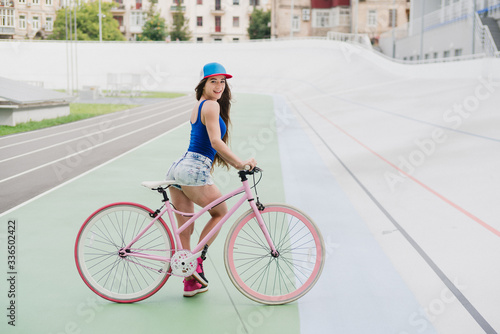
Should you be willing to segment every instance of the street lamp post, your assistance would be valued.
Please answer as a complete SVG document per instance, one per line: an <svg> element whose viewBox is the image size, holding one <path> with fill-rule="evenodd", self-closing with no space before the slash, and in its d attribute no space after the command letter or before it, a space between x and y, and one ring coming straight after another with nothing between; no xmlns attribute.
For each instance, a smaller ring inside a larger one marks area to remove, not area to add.
<svg viewBox="0 0 500 334"><path fill-rule="evenodd" d="M99 19L99 41L102 42L102 21L101 4L101 0L99 0L99 15L98 13Z"/></svg>
<svg viewBox="0 0 500 334"><path fill-rule="evenodd" d="M395 35L395 29L396 11L396 0L393 0L393 4L392 19L392 40L393 44L392 57L395 58L395 50L396 46Z"/></svg>

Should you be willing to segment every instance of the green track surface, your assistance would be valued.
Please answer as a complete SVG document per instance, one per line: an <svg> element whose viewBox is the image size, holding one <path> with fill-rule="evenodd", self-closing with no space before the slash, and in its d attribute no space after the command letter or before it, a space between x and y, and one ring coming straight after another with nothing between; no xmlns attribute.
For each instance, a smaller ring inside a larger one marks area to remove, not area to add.
<svg viewBox="0 0 500 334"><path fill-rule="evenodd" d="M183 298L182 278L172 276L162 289L149 299L133 304L116 304L98 297L83 283L76 269L74 258L74 242L81 225L92 212L109 203L122 201L137 202L156 210L161 204L160 194L140 186L141 181L162 179L170 166L187 148L189 137L189 127L187 123L97 169L38 198L0 218L1 266L5 277L1 279L0 302L3 313L0 333L94 333L283 333L292 334L300 331L297 303L279 306L266 306L251 301L237 291L226 274L223 258L223 248L227 232L238 216L249 208L245 203L227 224L210 249L205 271L210 283L208 292L191 298ZM274 115L272 98L265 95L237 95L232 111L232 148L244 159L253 154L265 172L259 187L261 202L285 202ZM10 218L18 220L16 264L17 277L16 296L16 327L8 325L7 308L9 304L7 280L7 223ZM240 184L235 170L227 171L219 168L215 174L215 181L224 194ZM205 223L199 220L196 224L195 239ZM233 204L237 200L231 199L228 204Z"/></svg>

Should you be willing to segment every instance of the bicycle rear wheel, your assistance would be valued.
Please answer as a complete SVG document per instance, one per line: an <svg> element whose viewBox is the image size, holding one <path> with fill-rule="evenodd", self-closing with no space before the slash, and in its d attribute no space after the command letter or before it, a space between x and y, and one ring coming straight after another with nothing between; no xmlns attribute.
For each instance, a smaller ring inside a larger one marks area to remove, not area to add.
<svg viewBox="0 0 500 334"><path fill-rule="evenodd" d="M228 274L236 288L247 297L257 302L273 305L289 303L296 300L306 294L316 283L321 273L324 263L324 243L320 232L314 223L308 216L297 209L287 205L279 204L267 204L261 215L279 256L275 257L271 255L271 250L257 221L255 213L251 209L242 215L232 227L226 240L225 249L225 263Z"/></svg>
<svg viewBox="0 0 500 334"><path fill-rule="evenodd" d="M132 303L148 298L159 290L165 283L170 275L170 263L130 256L120 256L118 252L154 219L149 215L154 212L143 206L132 203L115 203L99 209L88 218L79 231L75 246L75 260L79 274L89 288L103 298L120 303ZM136 252L144 254L171 258L173 254L174 242L170 232L163 220L159 218L151 227L132 247L129 251L131 253Z"/></svg>

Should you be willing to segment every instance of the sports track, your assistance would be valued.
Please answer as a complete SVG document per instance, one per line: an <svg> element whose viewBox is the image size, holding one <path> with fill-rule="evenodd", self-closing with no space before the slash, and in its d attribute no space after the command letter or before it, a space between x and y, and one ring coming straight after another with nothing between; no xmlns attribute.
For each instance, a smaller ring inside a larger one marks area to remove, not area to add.
<svg viewBox="0 0 500 334"><path fill-rule="evenodd" d="M286 201L308 212L321 228L328 249L323 276L313 290L297 303L272 308L254 303L239 294L226 277L222 259L224 230L210 252L210 260L205 269L210 280L210 292L191 299L181 298L182 282L174 276L154 297L134 305L116 305L97 298L80 280L71 254L78 227L92 211L107 203L124 200L138 202L154 208L160 203L157 195L138 185L145 179L161 179L171 162L184 150L189 136L187 123L164 122L169 125L147 138L151 131L148 120L125 131L123 137L106 144L107 134L120 137L118 128L108 133L104 117L101 121L100 145L73 157L82 157L63 183L1 214L1 241L6 241L6 222L10 217L19 220L19 269L18 328L22 332L57 333L163 332L264 333L396 333L497 333L500 329L500 267L497 262L500 251L499 188L499 145L500 61L487 59L463 62L412 66L395 64L357 46L327 41L291 41L287 42L200 46L205 54L197 62L220 60L235 77L231 82L235 94L232 147L240 155L254 155L266 172L258 192L264 202ZM216 181L225 192L238 184L233 172L217 171ZM193 45L175 46L179 59L192 52ZM63 158L40 156L29 169ZM165 103L165 110L189 100L190 96ZM67 137L66 149L88 137ZM196 74L183 76L179 82L197 81ZM36 179L16 188L36 188ZM178 72L187 73L192 66L185 65ZM127 117L144 109L123 112ZM2 199L9 195L1 183ZM147 140L135 141L132 132ZM46 175L58 176L56 171L48 169ZM109 146L113 154L100 151ZM15 332L3 322L2 328Z"/></svg>

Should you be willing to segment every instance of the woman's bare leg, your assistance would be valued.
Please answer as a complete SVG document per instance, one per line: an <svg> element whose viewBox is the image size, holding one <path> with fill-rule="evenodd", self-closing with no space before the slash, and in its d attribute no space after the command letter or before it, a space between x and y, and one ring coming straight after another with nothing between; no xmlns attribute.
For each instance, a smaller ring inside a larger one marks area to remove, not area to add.
<svg viewBox="0 0 500 334"><path fill-rule="evenodd" d="M170 192L172 203L177 210L188 213L194 213L194 204L184 193L184 192L174 187L170 187ZM190 242L191 236L194 230L194 222L180 234L180 238L182 245L183 249L191 250ZM189 220L190 217L186 217L175 213L178 223L178 227L180 227Z"/></svg>

